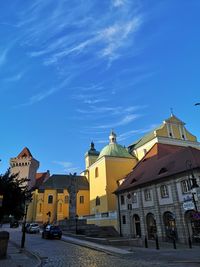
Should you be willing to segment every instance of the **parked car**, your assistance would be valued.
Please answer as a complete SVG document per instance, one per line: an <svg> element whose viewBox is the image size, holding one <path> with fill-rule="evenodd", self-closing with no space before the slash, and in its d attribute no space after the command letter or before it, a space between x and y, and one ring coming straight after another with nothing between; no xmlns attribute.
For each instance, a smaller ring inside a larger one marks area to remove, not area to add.
<svg viewBox="0 0 200 267"><path fill-rule="evenodd" d="M47 225L44 229L42 233L42 238L56 238L61 239L62 235L62 231L59 226L51 225Z"/></svg>
<svg viewBox="0 0 200 267"><path fill-rule="evenodd" d="M30 224L25 226L25 231L28 233L39 233L40 231L40 227L38 223L30 223Z"/></svg>
<svg viewBox="0 0 200 267"><path fill-rule="evenodd" d="M10 228L17 228L19 226L19 222L16 220L12 221L10 223Z"/></svg>

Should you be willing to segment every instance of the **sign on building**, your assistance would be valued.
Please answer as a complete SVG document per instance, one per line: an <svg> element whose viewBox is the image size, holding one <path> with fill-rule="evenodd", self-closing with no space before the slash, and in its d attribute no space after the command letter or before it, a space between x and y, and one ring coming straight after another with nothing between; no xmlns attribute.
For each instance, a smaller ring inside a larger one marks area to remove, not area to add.
<svg viewBox="0 0 200 267"><path fill-rule="evenodd" d="M185 201L183 204L184 211L185 210L188 211L186 210L191 210L195 209L195 207L193 201L189 200L191 201Z"/></svg>

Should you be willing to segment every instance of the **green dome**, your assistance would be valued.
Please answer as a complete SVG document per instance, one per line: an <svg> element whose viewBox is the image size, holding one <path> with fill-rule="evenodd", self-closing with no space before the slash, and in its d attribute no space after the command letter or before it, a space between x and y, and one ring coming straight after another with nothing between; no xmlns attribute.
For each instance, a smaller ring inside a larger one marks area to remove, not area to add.
<svg viewBox="0 0 200 267"><path fill-rule="evenodd" d="M128 152L125 147L122 146L116 143L110 143L110 144L104 147L100 153L99 157L97 158L100 158L104 156L119 157L128 158L132 158L134 157L130 154Z"/></svg>

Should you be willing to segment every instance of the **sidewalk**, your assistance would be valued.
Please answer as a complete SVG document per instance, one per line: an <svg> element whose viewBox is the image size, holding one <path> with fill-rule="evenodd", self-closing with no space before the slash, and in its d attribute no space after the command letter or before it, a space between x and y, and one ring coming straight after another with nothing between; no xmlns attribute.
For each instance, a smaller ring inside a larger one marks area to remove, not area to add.
<svg viewBox="0 0 200 267"><path fill-rule="evenodd" d="M35 255L25 250L21 250L20 247L13 242L11 241L10 240L8 244L7 257L4 259L0 259L0 267L39 267L41 264L41 262L39 258Z"/></svg>
<svg viewBox="0 0 200 267"><path fill-rule="evenodd" d="M150 261L155 260L155 258L161 262L164 260L174 264L176 263L181 265L179 266L200 266L200 246L193 246L191 250L188 246L181 244L177 244L177 249L173 248L172 244L160 243L160 249L156 249L155 244L150 244L149 248L129 246L114 246L98 243L103 241L98 238L93 238L93 242L85 240L85 237L68 234L65 232L63 235L62 240L68 242L93 249L95 250L102 251L108 254L114 255L127 256L134 257L134 260L140 260L143 258ZM105 241L106 243L106 238Z"/></svg>

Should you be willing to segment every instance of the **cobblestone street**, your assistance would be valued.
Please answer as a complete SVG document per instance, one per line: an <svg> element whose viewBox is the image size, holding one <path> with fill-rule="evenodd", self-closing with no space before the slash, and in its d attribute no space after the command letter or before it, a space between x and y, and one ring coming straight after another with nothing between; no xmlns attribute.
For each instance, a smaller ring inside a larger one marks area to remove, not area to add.
<svg viewBox="0 0 200 267"><path fill-rule="evenodd" d="M42 267L60 267L64 266L91 267L117 267L126 266L143 267L160 266L165 267L169 266L173 267L177 266L184 267L195 267L200 266L200 264L198 260L199 256L196 250L187 250L189 254L193 253L194 257L191 259L184 258L183 251L179 250L170 252L166 250L166 251L147 250L134 248L132 253L125 255L113 255L84 247L66 242L61 240L47 240L42 239L40 234L26 234L26 248L34 253L39 256L42 262ZM8 229L10 232L10 239L19 244L21 239L21 233L20 229Z"/></svg>

